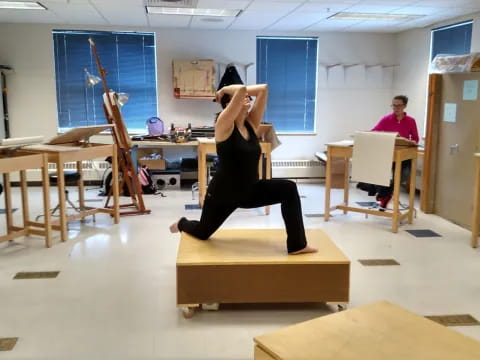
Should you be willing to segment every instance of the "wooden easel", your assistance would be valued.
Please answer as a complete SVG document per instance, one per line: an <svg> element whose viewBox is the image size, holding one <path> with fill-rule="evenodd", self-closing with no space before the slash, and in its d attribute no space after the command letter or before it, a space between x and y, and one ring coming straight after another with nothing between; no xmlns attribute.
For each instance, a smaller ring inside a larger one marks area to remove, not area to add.
<svg viewBox="0 0 480 360"><path fill-rule="evenodd" d="M120 111L115 98L112 99L111 92L107 85L105 77L108 73L102 66L93 39L89 37L89 42L96 62L105 93L103 106L106 117L109 123L115 125L113 131L113 135L118 151L118 157L120 168L122 175L122 180L120 184L120 190L126 184L128 190L133 203L120 205L121 210L125 208L133 208L133 210L129 209L120 212L120 215L126 215L147 214L151 212L150 210L145 208L145 206L142 195L142 190L137 176L137 172L133 165L132 156L132 145ZM109 207L109 203L111 198L111 190L106 199L105 207Z"/></svg>

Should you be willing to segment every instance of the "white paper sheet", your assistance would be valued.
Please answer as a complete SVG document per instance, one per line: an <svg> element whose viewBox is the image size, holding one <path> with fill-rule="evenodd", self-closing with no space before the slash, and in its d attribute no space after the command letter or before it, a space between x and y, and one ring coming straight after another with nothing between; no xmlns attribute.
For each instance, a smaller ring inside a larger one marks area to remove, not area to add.
<svg viewBox="0 0 480 360"><path fill-rule="evenodd" d="M477 80L465 80L464 82L463 95L463 100L470 101L476 101L478 98L478 93L479 81Z"/></svg>
<svg viewBox="0 0 480 360"><path fill-rule="evenodd" d="M455 103L445 103L444 106L444 116L443 121L448 122L455 123L456 121L457 108L457 104Z"/></svg>
<svg viewBox="0 0 480 360"><path fill-rule="evenodd" d="M392 164L396 133L388 132L357 132L354 137L354 142L352 158L352 180L385 186L389 186L392 173Z"/></svg>

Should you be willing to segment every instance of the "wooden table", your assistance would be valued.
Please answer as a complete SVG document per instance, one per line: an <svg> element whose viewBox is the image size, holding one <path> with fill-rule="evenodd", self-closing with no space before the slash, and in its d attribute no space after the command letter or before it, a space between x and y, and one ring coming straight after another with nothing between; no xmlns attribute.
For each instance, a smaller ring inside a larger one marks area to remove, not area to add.
<svg viewBox="0 0 480 360"><path fill-rule="evenodd" d="M480 343L475 340L390 303L383 301L303 322L265 335L255 337L254 360L334 360L441 360L480 360Z"/></svg>
<svg viewBox="0 0 480 360"><path fill-rule="evenodd" d="M199 193L199 206L203 208L203 204L207 188L207 172L206 157L207 153L216 153L216 144L215 139L207 138L203 139L198 139L198 171ZM266 179L271 179L271 154L272 146L270 142L260 142L261 152L266 156ZM261 156L259 163L259 177L263 179L263 159ZM266 214L270 214L270 206L266 206Z"/></svg>
<svg viewBox="0 0 480 360"><path fill-rule="evenodd" d="M393 200L393 212L375 210L358 207L353 207L348 205L349 197L349 160L352 156L353 150L353 145L346 145L341 142L327 144L327 159L326 174L325 197L325 213L324 217L325 221L329 221L330 215L331 170L332 158L343 158L347 160L345 163L344 188L344 200L343 204L334 206L334 209L339 209L343 210L345 215L350 211L392 218L392 232L398 232L399 222L408 217L409 224L413 223L414 210L415 188L417 161L417 148L413 146L395 146L393 160L395 164ZM401 168L400 163L405 160L412 160L412 164L410 176L409 197L409 207L407 212L402 214L399 208L400 185L401 177Z"/></svg>
<svg viewBox="0 0 480 360"><path fill-rule="evenodd" d="M50 206L48 167L47 156L42 154L30 154L12 150L2 149L3 153L0 154L0 171L3 175L5 206L6 225L7 235L0 236L0 242L12 240L14 238L32 234L44 236L46 247L51 247L51 229ZM44 223L30 221L29 214L28 195L26 169L41 169L42 175L43 205L43 210L45 214ZM20 177L22 205L23 227L15 226L13 222L12 209L12 201L10 179L10 172L20 171Z"/></svg>
<svg viewBox="0 0 480 360"><path fill-rule="evenodd" d="M475 153L476 167L474 191L473 214L472 227L472 231L471 246L475 249L478 245L479 219L480 195L480 153Z"/></svg>
<svg viewBox="0 0 480 360"><path fill-rule="evenodd" d="M119 196L118 171L118 162L116 148L116 144L99 144L90 143L79 146L78 144L50 145L35 145L24 147L27 151L35 153L42 153L47 154L49 163L56 163L60 213L59 226L57 222L53 222L52 228L61 232L61 240L66 241L68 236L67 229L68 221L81 218L99 213L106 213L112 216L116 225L119 221L120 210ZM112 185L113 207L109 208L105 207L99 208L85 206L83 177L82 170L82 161L100 158L104 158L109 156L112 158ZM76 171L80 174L80 178L78 182L79 198L79 207L81 212L77 214L67 216L65 189L64 168L64 164L69 162L76 162Z"/></svg>
<svg viewBox="0 0 480 360"><path fill-rule="evenodd" d="M308 244L319 249L317 253L298 255L288 255L286 247L286 229L237 229L235 230L219 230L207 241L201 241L186 233L182 233L176 264L177 280L177 306L183 308L187 317L198 305L206 303L288 303L329 302L340 304L349 303L350 261L323 231L316 229L306 229Z"/></svg>

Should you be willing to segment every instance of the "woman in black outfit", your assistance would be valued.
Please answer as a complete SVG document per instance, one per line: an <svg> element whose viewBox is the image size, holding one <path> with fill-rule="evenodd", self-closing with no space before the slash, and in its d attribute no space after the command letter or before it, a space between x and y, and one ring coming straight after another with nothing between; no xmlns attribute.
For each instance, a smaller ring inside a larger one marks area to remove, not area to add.
<svg viewBox="0 0 480 360"><path fill-rule="evenodd" d="M222 224L233 211L238 208L254 208L281 203L281 211L286 226L287 236L287 249L289 254L298 254L318 251L307 245L302 216L301 205L296 185L293 181L276 179L264 180L259 180L258 173L258 165L261 149L256 134L265 110L268 90L267 85L255 85L246 87L242 85L230 85L223 88L216 93L216 101L221 103L223 110L218 116L215 127L215 135L219 164L216 173L208 187L203 207L200 221L188 220L183 217L177 222L170 226L170 232L184 231L202 240L207 240ZM250 95L256 97L254 104L251 109Z"/></svg>

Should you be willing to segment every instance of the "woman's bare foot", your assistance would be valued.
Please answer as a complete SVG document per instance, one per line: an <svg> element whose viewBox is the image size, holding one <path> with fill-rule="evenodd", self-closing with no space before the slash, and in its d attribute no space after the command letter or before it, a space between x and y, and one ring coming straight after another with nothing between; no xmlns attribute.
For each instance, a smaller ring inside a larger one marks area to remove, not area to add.
<svg viewBox="0 0 480 360"><path fill-rule="evenodd" d="M179 231L178 225L179 221L176 221L176 222L170 225L169 229L171 233L178 233Z"/></svg>
<svg viewBox="0 0 480 360"><path fill-rule="evenodd" d="M300 250L293 252L289 253L289 255L293 255L309 253L314 253L318 251L316 248L311 247L307 245L306 247Z"/></svg>

